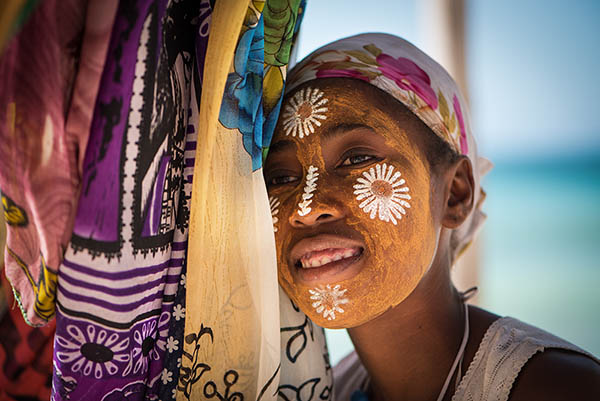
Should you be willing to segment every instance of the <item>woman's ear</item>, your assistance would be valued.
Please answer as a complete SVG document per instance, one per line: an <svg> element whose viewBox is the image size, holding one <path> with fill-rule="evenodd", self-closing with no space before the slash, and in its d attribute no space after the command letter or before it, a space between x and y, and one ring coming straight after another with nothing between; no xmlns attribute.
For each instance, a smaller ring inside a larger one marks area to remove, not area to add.
<svg viewBox="0 0 600 401"><path fill-rule="evenodd" d="M449 186L446 192L445 203L445 208L442 220L442 225L447 228L453 229L459 227L466 219L472 211L474 202L474 183L472 167L470 160L465 156L460 156L457 161L452 164L445 174L448 181L449 179Z"/></svg>

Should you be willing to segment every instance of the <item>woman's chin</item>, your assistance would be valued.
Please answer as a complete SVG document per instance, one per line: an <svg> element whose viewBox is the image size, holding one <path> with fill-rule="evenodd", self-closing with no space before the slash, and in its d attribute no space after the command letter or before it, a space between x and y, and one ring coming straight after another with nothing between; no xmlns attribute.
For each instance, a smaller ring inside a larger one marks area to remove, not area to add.
<svg viewBox="0 0 600 401"><path fill-rule="evenodd" d="M349 323L342 318L338 320L328 320L319 315L315 316L307 315L313 323L320 327L327 329L348 329L356 326Z"/></svg>
<svg viewBox="0 0 600 401"><path fill-rule="evenodd" d="M367 306L368 302L362 302L354 300L348 303L343 313L338 311L333 316L323 309L319 314L312 304L298 301L294 301L299 307L311 320L315 324L323 328L330 329L350 329L355 328L384 317L388 312L393 311L395 307L402 303L406 297L392 300L388 299L383 302L378 306L372 305Z"/></svg>

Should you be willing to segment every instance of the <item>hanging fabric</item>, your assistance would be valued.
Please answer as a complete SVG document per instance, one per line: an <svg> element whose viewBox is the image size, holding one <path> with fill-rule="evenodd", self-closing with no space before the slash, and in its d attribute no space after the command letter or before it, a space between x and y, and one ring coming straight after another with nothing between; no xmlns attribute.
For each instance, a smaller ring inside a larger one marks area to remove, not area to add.
<svg viewBox="0 0 600 401"><path fill-rule="evenodd" d="M8 228L7 274L29 323L42 326L56 314L53 399L225 399L331 399L331 375L323 332L302 314L278 288L271 216L261 169L279 111L289 58L304 7L300 1L89 0L85 2L42 0L0 59L2 71L0 185ZM69 28L40 23L54 16L59 21L74 17Z"/></svg>
<svg viewBox="0 0 600 401"><path fill-rule="evenodd" d="M278 392L283 399L329 399L331 391L331 374L322 330L315 328L305 315L292 305L286 295L278 290L273 230L270 209L262 174L262 156L267 151L280 107L292 41L297 28L299 2L275 1L232 2L217 2L212 17L204 74L199 125L200 136L196 156L197 162L193 185L188 256L188 290L187 301L186 333L178 399L206 399L215 396L225 400L234 395L250 399L273 399ZM279 334L280 317L275 306L281 301L281 338Z"/></svg>

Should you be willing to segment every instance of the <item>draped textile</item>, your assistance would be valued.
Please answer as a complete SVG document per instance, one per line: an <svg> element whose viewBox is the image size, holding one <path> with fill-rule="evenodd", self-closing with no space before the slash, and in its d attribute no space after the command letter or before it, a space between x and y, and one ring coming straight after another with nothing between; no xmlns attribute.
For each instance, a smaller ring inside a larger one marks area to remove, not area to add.
<svg viewBox="0 0 600 401"><path fill-rule="evenodd" d="M298 2L267 1L245 4L241 2L217 3L212 18L204 75L215 81L203 83L199 130L202 134L196 154L197 164L193 185L187 277L189 287L196 290L187 296L188 309L202 310L201 314L187 316L184 352L180 383L183 388L177 399L203 399L207 398L234 399L242 394L249 399L271 399L278 393L282 399L331 399L331 374L322 330L315 328L305 315L294 307L283 292L278 295L273 231L266 191L261 172L262 156L269 145L280 106L293 35L297 28ZM281 300L281 322L276 307ZM232 51L234 59L223 57ZM214 112L221 104L218 117ZM231 22L239 21L241 29ZM281 337L276 333L281 324Z"/></svg>
<svg viewBox="0 0 600 401"><path fill-rule="evenodd" d="M0 371L0 401L12 401L25 398L32 400L46 401L50 399L52 370L52 347L55 324L54 320L44 327L31 327L25 323L18 308L14 307L14 296L4 277L0 277L0 297L7 305L6 311L0 311Z"/></svg>
<svg viewBox="0 0 600 401"><path fill-rule="evenodd" d="M21 34L14 38L2 55L0 66L0 157L0 190L5 219L8 225L5 264L7 277L13 286L16 298L28 322L33 325L43 325L54 316L57 275L57 271L70 234L72 218L79 185L77 158L84 138L77 132L66 132L65 112L69 107L79 50L85 4L76 0L48 0L32 14L28 22L23 26Z"/></svg>
<svg viewBox="0 0 600 401"><path fill-rule="evenodd" d="M258 399L331 399L331 375L323 333L277 287L273 230L261 167L279 111L290 52L304 6L298 1L88 0L71 10L66 2L43 0L0 60L0 69L21 79L3 80L0 115L1 151L9 156L0 160L0 184L6 216L17 223L8 226L7 274L30 323L43 324L56 313L54 356L53 399ZM80 10L70 29L79 33L65 45L65 33L49 31L42 22L50 16L69 15ZM54 61L45 69L33 46L54 38ZM19 103L20 88L32 87L39 81L50 86L41 102L33 91ZM21 169L20 175L9 169L42 157L42 170ZM38 121L31 129L20 128L18 114L21 107L27 110L27 120ZM53 199L63 205L57 221ZM48 136L55 148L47 152ZM24 66L33 59L36 70Z"/></svg>

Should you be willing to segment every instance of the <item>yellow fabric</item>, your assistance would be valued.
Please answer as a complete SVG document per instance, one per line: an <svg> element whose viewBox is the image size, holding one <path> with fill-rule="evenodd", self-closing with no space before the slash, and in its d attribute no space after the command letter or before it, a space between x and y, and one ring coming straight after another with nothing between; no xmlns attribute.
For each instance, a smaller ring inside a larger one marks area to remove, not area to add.
<svg viewBox="0 0 600 401"><path fill-rule="evenodd" d="M184 351L196 355L198 360L212 368L203 374L202 381L212 380L219 387L225 387L224 380L232 381L233 376L227 376L227 372L234 369L239 375L234 390L243 393L246 399L256 399L258 393L278 369L279 353L279 316L273 234L266 192L262 177L262 170L252 173L252 160L243 148L239 132L225 128L218 121L219 112L227 75L232 69L232 60L238 37L249 3L233 0L217 2L213 12L206 58L199 121L199 134L192 194L188 253L186 335ZM190 399L205 399L204 388L200 384L194 388ZM212 341L210 335L198 336L204 326L212 329ZM177 400L186 399L182 392L178 392ZM196 339L189 343L190 334L196 334ZM185 364L190 363L185 357L183 366L194 367Z"/></svg>

